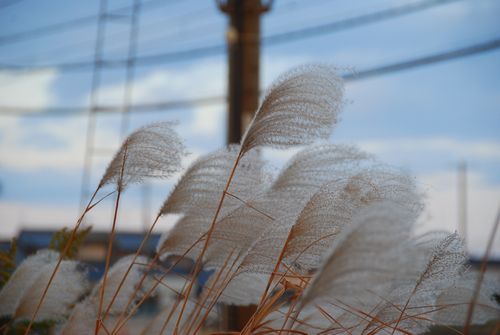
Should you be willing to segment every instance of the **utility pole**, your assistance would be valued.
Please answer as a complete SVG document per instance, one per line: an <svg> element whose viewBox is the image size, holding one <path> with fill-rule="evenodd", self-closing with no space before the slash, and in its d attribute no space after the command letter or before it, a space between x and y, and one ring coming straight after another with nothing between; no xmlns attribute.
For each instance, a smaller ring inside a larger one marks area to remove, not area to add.
<svg viewBox="0 0 500 335"><path fill-rule="evenodd" d="M230 23L226 35L228 46L228 68L229 72L228 91L228 116L227 143L239 143L243 134L259 104L259 79L260 57L260 16L271 8L272 1L265 4L260 0L228 0L226 1L218 1L219 8L230 17Z"/></svg>
<svg viewBox="0 0 500 335"><path fill-rule="evenodd" d="M271 9L272 0L264 3L260 0L218 0L217 3L220 10L229 16L230 22L226 35L228 46L228 105L227 144L239 143L244 132L251 121L259 103L260 40L260 16ZM223 307L224 321L228 330L240 331L255 312L256 306L227 306Z"/></svg>
<svg viewBox="0 0 500 335"><path fill-rule="evenodd" d="M459 233L464 240L465 245L467 245L467 165L465 161L463 161L458 164L458 229Z"/></svg>

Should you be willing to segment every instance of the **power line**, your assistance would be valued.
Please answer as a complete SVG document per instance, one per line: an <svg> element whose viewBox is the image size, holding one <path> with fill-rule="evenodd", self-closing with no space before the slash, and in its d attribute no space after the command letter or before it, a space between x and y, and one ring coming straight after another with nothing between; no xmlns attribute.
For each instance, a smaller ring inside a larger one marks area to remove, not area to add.
<svg viewBox="0 0 500 335"><path fill-rule="evenodd" d="M56 23L43 26L33 29L23 31L6 35L0 36L0 45L2 45L14 43L43 36L60 33L97 22L100 18L95 15L89 15L87 16L83 16L78 18ZM163 0L150 0L142 6L149 9L155 8L159 5L163 5L167 2ZM133 5L128 5L113 10L114 13L133 9Z"/></svg>
<svg viewBox="0 0 500 335"><path fill-rule="evenodd" d="M189 108L196 106L205 106L216 105L222 103L226 100L225 96L219 95L221 96L214 96L198 98L191 98L152 103L148 103L131 105L129 109L133 112L140 112L161 111L165 110ZM15 116L19 115L28 116L85 116L88 111L88 107L78 107L71 106L67 107L50 107L46 108L40 113L38 108L22 107L0 107L0 115L7 116ZM93 109L97 113L113 113L122 112L124 106L117 106L112 105L108 106L100 106Z"/></svg>
<svg viewBox="0 0 500 335"><path fill-rule="evenodd" d="M419 58L387 65L366 70L344 76L344 79L349 80L357 80L384 75L405 70L432 64L479 54L495 50L500 48L500 37L486 42L448 51Z"/></svg>
<svg viewBox="0 0 500 335"><path fill-rule="evenodd" d="M429 65L472 56L495 50L500 48L500 37L490 41L430 55L418 58L386 65L371 68L353 73L349 73L342 76L347 82L362 80L373 77L377 77ZM160 102L131 105L129 110L136 112L162 111L176 109L189 108L195 106L208 106L220 104L228 99L224 96L208 96L210 97L192 98ZM42 112L38 112L39 109L34 108L12 107L6 107L4 106L0 108L0 115L5 116L16 116L20 115L37 117L42 116L74 116L83 115L88 109L84 107L55 107L47 108ZM122 112L124 106L101 106L94 108L95 112L105 113Z"/></svg>
<svg viewBox="0 0 500 335"><path fill-rule="evenodd" d="M328 23L286 32L276 34L265 37L262 40L264 45L269 44L271 45L290 42L290 41L314 37L338 31L349 29L368 24L379 22L401 16L407 15L428 9L438 5L443 5L461 0L431 0L429 1L422 1L382 10L371 13L358 16Z"/></svg>
<svg viewBox="0 0 500 335"><path fill-rule="evenodd" d="M149 38L149 34L147 39L141 39L141 51L143 50L146 43L154 43L157 47L160 40L165 44L165 37L178 37L179 33L178 26L186 22L187 19L192 17L198 14L205 13L210 7L202 7L191 11L167 17L162 17L162 20L157 22L151 22L149 21L141 24L141 31L145 28L159 27L161 28L155 30L161 33L159 36L154 36L153 39ZM37 57L39 58L43 56L49 57L55 55L67 54L69 52L77 51L77 48L84 48L95 41L91 38L81 39L65 44L58 44L51 48L36 53ZM119 50L126 45L122 36L123 31L119 31L113 33L107 34L106 38L110 40L112 47L107 49L108 52L114 50ZM191 25L190 23L189 28L189 32L192 34L196 33L198 36L200 30L207 32L207 27L211 27L211 24ZM197 24L206 20L209 17L205 15L195 21ZM165 22L169 23L169 27L165 27ZM183 30L182 34L184 38L186 33Z"/></svg>
<svg viewBox="0 0 500 335"><path fill-rule="evenodd" d="M25 0L11 0L9 1L7 0L1 3L0 4L0 9L3 9L19 3Z"/></svg>
<svg viewBox="0 0 500 335"><path fill-rule="evenodd" d="M267 46L285 43L329 33L332 33L382 21L404 15L406 15L430 8L434 6L452 2L460 0L428 0L391 8L368 14L329 23L267 36L263 37L262 43ZM136 65L147 66L175 62L221 54L227 49L225 44L212 45L183 50L138 57L135 59ZM0 70L24 70L29 71L55 68L59 71L77 71L88 70L92 68L94 62L84 61L72 62L34 66L15 65L7 64L0 64ZM129 60L121 59L115 60L102 60L100 66L109 68L126 66Z"/></svg>

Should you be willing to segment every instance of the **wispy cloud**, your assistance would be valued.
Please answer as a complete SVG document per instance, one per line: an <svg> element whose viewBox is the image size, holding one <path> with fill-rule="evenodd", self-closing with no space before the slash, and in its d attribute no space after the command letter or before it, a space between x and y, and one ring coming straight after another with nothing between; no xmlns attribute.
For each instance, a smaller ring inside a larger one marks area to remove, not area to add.
<svg viewBox="0 0 500 335"><path fill-rule="evenodd" d="M476 140L459 140L451 138L441 137L429 137L427 138L402 138L383 140L367 140L356 142L365 150L377 154L384 154L394 152L420 154L428 152L439 152L465 159L483 159L500 160L500 142L496 141Z"/></svg>
<svg viewBox="0 0 500 335"><path fill-rule="evenodd" d="M57 76L56 70L47 70L33 73L6 72L4 71L0 72L0 100L2 105L11 107L22 106L41 110L46 107L55 102L56 98L52 87Z"/></svg>
<svg viewBox="0 0 500 335"><path fill-rule="evenodd" d="M491 184L486 181L483 175L476 173L469 173L467 177L467 184L468 188L467 197L467 243L469 252L477 256L483 255L498 209L500 210L498 202L500 198L500 186ZM458 230L458 185L456 173L450 172L436 172L436 173L421 175L417 178L420 188L424 190L426 194L426 202L427 206L421 219L422 224L419 230L423 231L441 229L452 231ZM494 245L493 257L497 258L500 257L500 235L497 234Z"/></svg>

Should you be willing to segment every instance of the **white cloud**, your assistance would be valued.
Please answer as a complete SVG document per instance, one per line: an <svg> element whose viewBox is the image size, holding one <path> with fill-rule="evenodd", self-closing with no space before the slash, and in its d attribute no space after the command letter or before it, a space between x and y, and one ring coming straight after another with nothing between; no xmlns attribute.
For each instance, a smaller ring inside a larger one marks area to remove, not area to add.
<svg viewBox="0 0 500 335"><path fill-rule="evenodd" d="M210 136L216 135L218 133L224 131L225 121L225 105L220 106L214 105L215 106L200 107L195 109L192 118L192 120L189 131L191 136L201 135Z"/></svg>
<svg viewBox="0 0 500 335"><path fill-rule="evenodd" d="M64 169L81 168L84 156L86 128L87 119L78 117L52 121L42 120L34 124L22 125L19 119L1 120L0 125L1 136L0 141L0 167L22 170L31 170L43 168ZM95 143L112 143L117 141L113 133L106 131L100 134ZM94 159L95 164L103 165L108 158L99 156ZM60 144L58 145L42 144L49 139Z"/></svg>
<svg viewBox="0 0 500 335"><path fill-rule="evenodd" d="M0 167L28 170L36 168L52 167L61 168L71 168L81 166L83 157L83 133L85 125L80 118L74 119L63 119L47 121L42 119L36 122L23 122L22 117L10 116L0 118ZM7 106L19 106L33 108L40 111L49 106L56 104L56 97L53 86L58 74L54 71L45 71L25 74L13 73L0 73L0 101ZM42 145L48 138L62 144L56 146Z"/></svg>
<svg viewBox="0 0 500 335"><path fill-rule="evenodd" d="M459 140L443 137L433 137L429 138L404 138L385 140L372 140L358 141L357 143L360 147L369 152L382 155L391 152L412 152L416 153L421 152L443 152L457 157L471 159L500 159L500 142L494 141L472 140Z"/></svg>
<svg viewBox="0 0 500 335"><path fill-rule="evenodd" d="M142 77L136 79L133 86L133 103L137 104L142 103L151 103L162 101L176 100L215 95L221 95L225 93L226 73L226 69L225 64L221 61L206 61L197 63L189 67L185 67L172 69L158 69ZM118 105L123 103L123 98L124 86L121 83L104 86L99 92L99 103L106 105Z"/></svg>
<svg viewBox="0 0 500 335"><path fill-rule="evenodd" d="M8 72L0 72L0 100L2 105L14 107L19 106L31 108L42 109L55 101L55 97L51 87L57 77L56 71L52 70L30 73Z"/></svg>
<svg viewBox="0 0 500 335"><path fill-rule="evenodd" d="M482 176L476 173L469 173L467 177L467 194L468 203L467 210L467 238L468 250L475 255L483 255L499 207L500 193L500 186L486 182ZM425 190L427 197L426 202L427 206L422 217L422 226L420 230L425 231L430 230L443 229L449 231L458 231L458 209L457 174L450 172L442 172L432 174L417 176L421 187ZM500 234L497 234L494 245L494 248L492 256L496 258L500 257Z"/></svg>

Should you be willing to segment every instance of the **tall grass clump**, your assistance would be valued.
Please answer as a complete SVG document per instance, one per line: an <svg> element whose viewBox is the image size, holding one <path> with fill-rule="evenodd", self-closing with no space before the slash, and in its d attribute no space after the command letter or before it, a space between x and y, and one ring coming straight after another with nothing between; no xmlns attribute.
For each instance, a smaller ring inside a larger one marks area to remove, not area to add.
<svg viewBox="0 0 500 335"><path fill-rule="evenodd" d="M443 329L460 334L480 329L486 333L497 333L500 309L497 300L500 284L483 269L479 272L469 271L463 241L456 233L434 232L418 235L414 226L423 208L421 196L412 178L352 146L327 143L343 105L343 84L333 67L322 65L298 67L278 78L266 94L240 144L201 156L190 166L164 201L137 252L111 264L112 240L119 223L120 199L130 184L142 182L146 178L170 177L180 169L184 146L171 123L159 123L139 129L127 138L105 172L94 194L59 251L43 250L28 258L16 268L0 292L0 312L3 333L120 334L135 320L134 315L149 297L161 294L161 289L167 288L174 293L163 301L160 312L146 324L138 334L228 334L236 331L224 328L222 306L255 306L253 314L237 334L416 334ZM112 229L103 278L93 287L87 282L83 266L68 256L77 239L83 218L105 198L115 195ZM271 174L260 154L261 148L287 149L297 146L301 148L276 177ZM181 215L174 227L163 233L152 259L141 255L143 247L162 217L170 214ZM187 259L191 260L192 268L188 276L173 272L175 265ZM170 283L171 276L181 276L183 285L176 289ZM198 281L201 272L210 276L206 282Z"/></svg>

